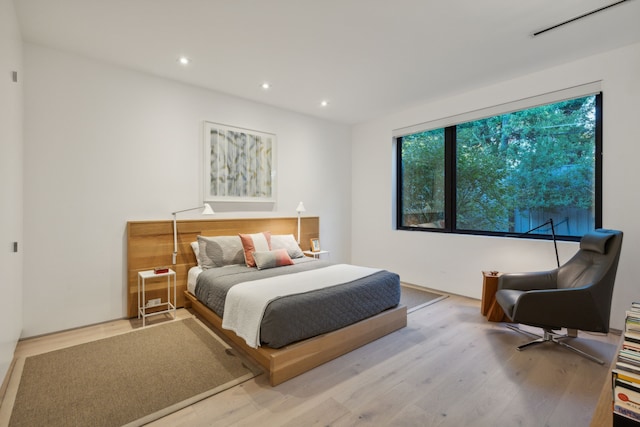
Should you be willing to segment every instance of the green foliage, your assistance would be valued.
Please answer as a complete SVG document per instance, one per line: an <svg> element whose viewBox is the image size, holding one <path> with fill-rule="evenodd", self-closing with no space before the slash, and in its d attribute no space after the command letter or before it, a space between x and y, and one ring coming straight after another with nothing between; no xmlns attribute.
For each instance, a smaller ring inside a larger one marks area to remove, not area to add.
<svg viewBox="0 0 640 427"><path fill-rule="evenodd" d="M403 211L411 215L414 219L413 223L427 223L439 218L438 212L444 212L445 195L444 190L444 172L445 168L444 159L445 154L444 135L444 129L439 129L402 137L402 151Z"/></svg>
<svg viewBox="0 0 640 427"><path fill-rule="evenodd" d="M590 210L594 204L595 126L595 96L589 96L456 125L456 224L458 229L501 231L513 231L515 211L558 210L576 208ZM402 137L403 212L426 210L427 205L432 210L444 211L444 128Z"/></svg>

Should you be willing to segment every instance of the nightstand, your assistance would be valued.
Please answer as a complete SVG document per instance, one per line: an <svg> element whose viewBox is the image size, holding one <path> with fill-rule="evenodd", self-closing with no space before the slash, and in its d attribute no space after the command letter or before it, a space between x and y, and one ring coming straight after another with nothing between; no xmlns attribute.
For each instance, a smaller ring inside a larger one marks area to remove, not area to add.
<svg viewBox="0 0 640 427"><path fill-rule="evenodd" d="M143 318L143 327L146 327L146 318L150 316L166 313L172 313L174 320L176 316L177 292L176 287L176 273L170 268L168 272L155 274L153 270L147 270L138 272L138 318ZM153 305L149 305L155 300L146 300L146 281L160 278L166 278L167 282L167 301L162 303L159 297ZM171 289L173 286L173 304L171 301ZM148 312L151 308L152 312Z"/></svg>
<svg viewBox="0 0 640 427"><path fill-rule="evenodd" d="M305 250L307 251L303 251L303 252L306 256L313 257L317 259L321 259L321 255L326 254L328 258L329 257L330 251L325 250L317 251L313 252L315 251Z"/></svg>

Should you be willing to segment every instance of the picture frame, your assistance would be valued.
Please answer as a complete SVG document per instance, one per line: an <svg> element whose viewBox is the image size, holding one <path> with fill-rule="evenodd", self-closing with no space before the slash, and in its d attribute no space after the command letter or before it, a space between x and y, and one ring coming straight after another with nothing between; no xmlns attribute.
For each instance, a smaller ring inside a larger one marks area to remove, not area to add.
<svg viewBox="0 0 640 427"><path fill-rule="evenodd" d="M312 252L320 252L320 243L319 238L313 238L311 239L310 240L310 247Z"/></svg>
<svg viewBox="0 0 640 427"><path fill-rule="evenodd" d="M218 202L222 201L235 202L267 202L274 203L276 199L275 165L276 153L276 134L247 129L212 122L204 121L204 133L203 202Z"/></svg>

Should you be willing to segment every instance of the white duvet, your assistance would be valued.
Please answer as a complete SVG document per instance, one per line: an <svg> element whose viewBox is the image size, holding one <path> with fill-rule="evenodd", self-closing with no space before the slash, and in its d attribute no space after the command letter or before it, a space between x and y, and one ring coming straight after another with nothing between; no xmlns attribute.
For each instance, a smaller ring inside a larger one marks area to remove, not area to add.
<svg viewBox="0 0 640 427"><path fill-rule="evenodd" d="M243 338L250 347L255 348L260 347L260 325L267 306L270 302L280 297L307 292L363 278L382 270L345 264L336 264L324 268L246 282L235 285L228 292L226 297L222 327L235 332L239 337Z"/></svg>

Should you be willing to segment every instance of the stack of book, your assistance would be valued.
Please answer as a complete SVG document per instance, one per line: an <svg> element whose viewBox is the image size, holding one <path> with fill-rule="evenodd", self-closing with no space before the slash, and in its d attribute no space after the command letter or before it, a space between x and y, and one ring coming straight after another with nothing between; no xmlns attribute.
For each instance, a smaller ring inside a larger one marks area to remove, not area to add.
<svg viewBox="0 0 640 427"><path fill-rule="evenodd" d="M633 302L631 307L626 313L624 339L617 359L615 368L612 372L614 407L614 425L619 426L632 425L631 420L640 423L640 303Z"/></svg>

